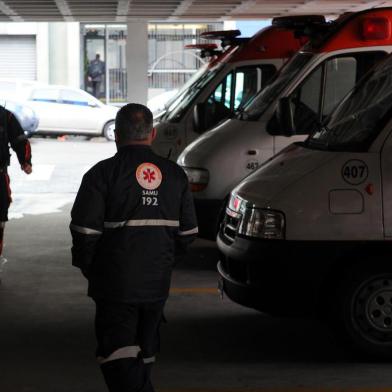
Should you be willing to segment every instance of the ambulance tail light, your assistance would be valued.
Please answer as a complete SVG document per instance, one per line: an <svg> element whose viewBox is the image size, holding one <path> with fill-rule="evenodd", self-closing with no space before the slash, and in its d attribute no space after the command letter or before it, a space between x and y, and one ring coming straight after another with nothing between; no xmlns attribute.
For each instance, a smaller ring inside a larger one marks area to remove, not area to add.
<svg viewBox="0 0 392 392"><path fill-rule="evenodd" d="M190 188L192 192L200 192L204 190L208 186L209 180L209 174L208 170L204 169L197 168L183 167L184 170L188 178L189 184L190 184Z"/></svg>
<svg viewBox="0 0 392 392"><path fill-rule="evenodd" d="M391 23L389 19L385 17L368 17L363 20L362 25L362 38L365 40L385 40L391 38Z"/></svg>

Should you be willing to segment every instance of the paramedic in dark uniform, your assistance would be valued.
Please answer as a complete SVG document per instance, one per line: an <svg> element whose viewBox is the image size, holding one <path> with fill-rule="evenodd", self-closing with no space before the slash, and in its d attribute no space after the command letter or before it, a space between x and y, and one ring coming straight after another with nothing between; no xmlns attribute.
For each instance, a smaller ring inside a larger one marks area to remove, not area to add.
<svg viewBox="0 0 392 392"><path fill-rule="evenodd" d="M192 198L185 173L177 164L153 153L150 146L156 135L151 110L140 104L128 104L117 113L115 133L118 152L112 157L100 162L87 172L84 176L71 213L72 221L70 226L73 239L72 255L74 265L80 268L89 283L88 293L96 302L96 313L95 326L98 345L96 356L110 392L154 391L150 379L150 370L159 346L158 329L163 316L163 310L169 291L171 276L176 254L184 252L186 248L194 239L197 233L197 226Z"/></svg>
<svg viewBox="0 0 392 392"><path fill-rule="evenodd" d="M19 122L11 112L0 106L0 258L2 257L3 241L5 224L8 220L8 212L9 206L12 200L11 198L10 181L7 170L10 163L10 157L9 149L10 145L16 154L22 169L26 174L30 174L32 171L31 156L31 148L29 143Z"/></svg>

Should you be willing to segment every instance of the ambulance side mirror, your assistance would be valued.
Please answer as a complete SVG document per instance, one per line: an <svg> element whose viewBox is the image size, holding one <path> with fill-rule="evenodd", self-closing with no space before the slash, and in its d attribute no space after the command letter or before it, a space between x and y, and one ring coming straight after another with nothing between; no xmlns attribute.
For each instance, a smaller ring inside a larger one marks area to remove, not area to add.
<svg viewBox="0 0 392 392"><path fill-rule="evenodd" d="M276 114L281 134L288 137L293 136L296 132L294 118L294 107L290 97L283 97L279 99Z"/></svg>
<svg viewBox="0 0 392 392"><path fill-rule="evenodd" d="M206 131L207 130L206 107L206 103L202 102L195 105L194 109L193 118L194 128L195 132L200 133L200 134Z"/></svg>

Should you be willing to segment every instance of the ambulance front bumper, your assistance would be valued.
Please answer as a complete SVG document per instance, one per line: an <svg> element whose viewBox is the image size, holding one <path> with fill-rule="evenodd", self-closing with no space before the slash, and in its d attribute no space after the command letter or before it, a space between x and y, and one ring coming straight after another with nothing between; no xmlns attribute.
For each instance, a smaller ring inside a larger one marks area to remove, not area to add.
<svg viewBox="0 0 392 392"><path fill-rule="evenodd" d="M303 243L294 243L282 240L255 240L237 236L232 243L228 242L220 231L217 239L217 243L221 256L218 266L220 288L232 301L244 306L256 309L269 314L280 316L295 316L312 315L317 312L317 305L323 282L329 267L328 263L320 262L314 257L309 257L307 246Z"/></svg>

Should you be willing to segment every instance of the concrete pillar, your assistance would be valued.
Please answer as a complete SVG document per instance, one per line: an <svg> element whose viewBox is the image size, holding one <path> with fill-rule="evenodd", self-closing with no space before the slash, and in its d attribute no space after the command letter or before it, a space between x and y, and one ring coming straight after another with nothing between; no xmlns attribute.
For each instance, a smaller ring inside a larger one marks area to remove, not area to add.
<svg viewBox="0 0 392 392"><path fill-rule="evenodd" d="M80 25L76 22L56 22L52 23L49 23L49 82L52 84L60 84L72 87L79 87L80 83Z"/></svg>
<svg viewBox="0 0 392 392"><path fill-rule="evenodd" d="M52 23L49 23L49 84L59 84L66 85L68 73L67 66L67 26L65 22L56 22Z"/></svg>
<svg viewBox="0 0 392 392"><path fill-rule="evenodd" d="M72 87L79 88L80 86L80 64L81 60L80 53L80 45L81 41L80 32L80 24L77 22L68 22L67 27L67 65L68 76L67 85Z"/></svg>
<svg viewBox="0 0 392 392"><path fill-rule="evenodd" d="M135 22L128 22L127 27L126 61L127 69L128 102L132 102L144 104L147 104L148 84L148 21L137 21Z"/></svg>
<svg viewBox="0 0 392 392"><path fill-rule="evenodd" d="M49 83L49 73L50 75L49 66L49 24L43 22L41 23L37 23L36 46L37 64L37 81L45 84Z"/></svg>

